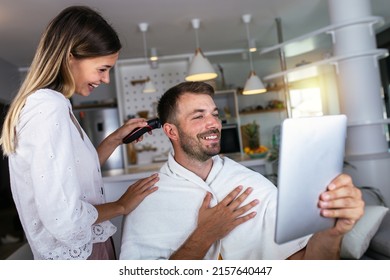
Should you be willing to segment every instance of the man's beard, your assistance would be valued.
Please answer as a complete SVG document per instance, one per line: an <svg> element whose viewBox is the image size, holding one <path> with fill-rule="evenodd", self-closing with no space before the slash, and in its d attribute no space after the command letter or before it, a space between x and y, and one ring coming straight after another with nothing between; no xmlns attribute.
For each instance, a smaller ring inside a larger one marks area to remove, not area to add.
<svg viewBox="0 0 390 280"><path fill-rule="evenodd" d="M220 141L211 144L211 146L207 147L202 146L200 138L206 135L212 134L216 134L220 137L220 131L216 129L200 135L199 134L195 140L190 136L189 136L181 130L179 128L180 144L182 149L189 157L198 161L203 162L220 153Z"/></svg>

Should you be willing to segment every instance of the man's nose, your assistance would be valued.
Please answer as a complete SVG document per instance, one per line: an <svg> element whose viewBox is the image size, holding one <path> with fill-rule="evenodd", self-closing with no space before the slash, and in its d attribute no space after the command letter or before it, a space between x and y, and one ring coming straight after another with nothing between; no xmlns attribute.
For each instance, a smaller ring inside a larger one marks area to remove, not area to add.
<svg viewBox="0 0 390 280"><path fill-rule="evenodd" d="M221 126L221 122L219 118L213 115L209 115L207 118L206 123L208 128L220 128Z"/></svg>

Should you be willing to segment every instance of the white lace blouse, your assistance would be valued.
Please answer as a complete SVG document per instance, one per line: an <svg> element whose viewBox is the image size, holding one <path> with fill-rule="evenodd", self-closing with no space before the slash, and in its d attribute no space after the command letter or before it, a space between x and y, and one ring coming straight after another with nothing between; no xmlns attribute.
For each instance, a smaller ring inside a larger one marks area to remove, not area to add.
<svg viewBox="0 0 390 280"><path fill-rule="evenodd" d="M48 89L41 89L29 96L20 116L20 120L16 128L17 138L16 152L9 157L9 163L12 193L26 237L33 252L35 259L87 259L92 251L92 244L105 241L116 232L116 227L108 221L98 224L94 224L98 216L97 209L93 206L104 203L102 190L103 184L97 152L83 130L79 131L72 119L72 110L70 102L61 93Z"/></svg>

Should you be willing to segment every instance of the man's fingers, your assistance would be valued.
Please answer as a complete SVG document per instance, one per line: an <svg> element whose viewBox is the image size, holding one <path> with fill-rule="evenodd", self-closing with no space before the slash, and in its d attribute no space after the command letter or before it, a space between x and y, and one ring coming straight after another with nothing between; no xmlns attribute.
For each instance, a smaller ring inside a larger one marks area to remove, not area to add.
<svg viewBox="0 0 390 280"><path fill-rule="evenodd" d="M235 213L238 218L240 216L247 212L258 204L259 204L259 200L256 199L251 202L235 210Z"/></svg>
<svg viewBox="0 0 390 280"><path fill-rule="evenodd" d="M253 211L255 212L252 212L248 214L238 218L234 221L234 225L235 227L255 217L257 213L257 212Z"/></svg>
<svg viewBox="0 0 390 280"><path fill-rule="evenodd" d="M220 203L225 206L231 204L241 191L243 187L242 186L238 186L225 197Z"/></svg>
<svg viewBox="0 0 390 280"><path fill-rule="evenodd" d="M204 199L201 206L202 209L208 209L211 201L212 196L210 192L207 192L205 197L204 198Z"/></svg>
<svg viewBox="0 0 390 280"><path fill-rule="evenodd" d="M238 208L247 197L252 193L253 189L250 187L249 187L240 195L233 201L229 204L229 208L230 206L233 210L234 209Z"/></svg>

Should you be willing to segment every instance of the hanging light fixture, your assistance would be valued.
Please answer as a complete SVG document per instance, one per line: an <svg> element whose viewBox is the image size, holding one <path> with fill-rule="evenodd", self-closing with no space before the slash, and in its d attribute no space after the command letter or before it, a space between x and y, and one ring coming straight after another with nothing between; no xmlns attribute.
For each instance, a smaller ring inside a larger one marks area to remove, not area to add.
<svg viewBox="0 0 390 280"><path fill-rule="evenodd" d="M249 50L251 53L252 51L252 53L257 51L256 43L257 42L253 39L250 40Z"/></svg>
<svg viewBox="0 0 390 280"><path fill-rule="evenodd" d="M252 52L250 51L251 43L249 31L249 24L251 20L251 16L250 14L246 14L241 17L243 21L246 25L246 29L248 45L248 51L250 66L250 70L251 70L248 78L245 84L244 89L242 93L245 95L256 94L265 93L266 89L264 85L260 79L256 74L254 70L252 58Z"/></svg>
<svg viewBox="0 0 390 280"><path fill-rule="evenodd" d="M153 69L157 69L158 67L158 60L159 58L157 53L157 49L153 47L150 50L149 56L150 66Z"/></svg>
<svg viewBox="0 0 390 280"><path fill-rule="evenodd" d="M194 57L193 57L189 67L188 74L185 79L187 81L205 81L214 79L218 76L214 69L208 60L203 54L199 46L198 31L200 24L200 19L191 19L192 26L195 31L196 41L196 48Z"/></svg>
<svg viewBox="0 0 390 280"><path fill-rule="evenodd" d="M150 61L156 61L158 60L157 49L153 47L150 49Z"/></svg>
<svg viewBox="0 0 390 280"><path fill-rule="evenodd" d="M146 33L148 29L149 24L144 22L139 24L139 28L141 31L143 35L143 41L144 51L145 61L146 65L149 65L148 62L147 46L146 39ZM156 92L156 90L150 78L148 76L145 80L144 88L143 89L143 93L151 93Z"/></svg>

